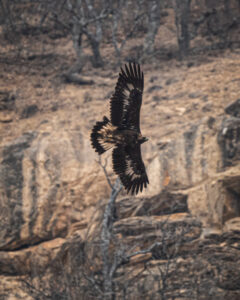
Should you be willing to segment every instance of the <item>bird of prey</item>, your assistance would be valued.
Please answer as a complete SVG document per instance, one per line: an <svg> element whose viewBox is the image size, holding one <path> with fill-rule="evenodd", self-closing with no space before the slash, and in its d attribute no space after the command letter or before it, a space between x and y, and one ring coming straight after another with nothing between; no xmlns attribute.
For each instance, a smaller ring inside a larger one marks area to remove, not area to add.
<svg viewBox="0 0 240 300"><path fill-rule="evenodd" d="M132 194L136 194L146 188L149 181L141 155L141 145L148 140L146 137L142 136L140 129L140 110L142 102L142 98L144 87L144 76L139 64L131 63L125 66L125 71L121 68L115 90L110 100L110 121L105 115L102 121L96 123L91 132L91 143L96 152L100 155L111 148L113 148L112 156L113 168L114 172L119 176L122 183L126 190Z"/></svg>

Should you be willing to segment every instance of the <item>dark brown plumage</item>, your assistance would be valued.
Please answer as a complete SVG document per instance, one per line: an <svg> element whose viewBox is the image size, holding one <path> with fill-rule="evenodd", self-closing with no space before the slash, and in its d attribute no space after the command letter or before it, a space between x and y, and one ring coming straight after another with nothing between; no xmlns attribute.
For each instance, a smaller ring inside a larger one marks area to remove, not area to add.
<svg viewBox="0 0 240 300"><path fill-rule="evenodd" d="M96 152L100 155L109 149L114 147L112 155L113 167L115 173L119 176L122 183L128 192L135 194L147 187L148 182L149 183L145 168L141 155L141 144L148 140L141 135L140 126L140 110L142 102L142 96L144 88L144 76L138 64L133 63L129 63L129 65L125 65L125 70L121 69L115 89L115 91L110 101L110 113L111 121L106 117L104 116L103 121L96 123L91 132L91 143Z"/></svg>

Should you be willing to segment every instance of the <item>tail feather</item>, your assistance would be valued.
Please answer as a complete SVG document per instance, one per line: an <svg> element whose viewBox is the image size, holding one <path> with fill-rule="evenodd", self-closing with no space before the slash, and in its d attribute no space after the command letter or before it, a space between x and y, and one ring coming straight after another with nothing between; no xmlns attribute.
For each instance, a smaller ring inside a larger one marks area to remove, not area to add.
<svg viewBox="0 0 240 300"><path fill-rule="evenodd" d="M91 134L91 141L92 145L96 152L100 155L104 153L106 151L113 147L113 144L107 142L104 133L109 126L111 126L111 124L108 118L104 116L103 121L97 122L93 128Z"/></svg>

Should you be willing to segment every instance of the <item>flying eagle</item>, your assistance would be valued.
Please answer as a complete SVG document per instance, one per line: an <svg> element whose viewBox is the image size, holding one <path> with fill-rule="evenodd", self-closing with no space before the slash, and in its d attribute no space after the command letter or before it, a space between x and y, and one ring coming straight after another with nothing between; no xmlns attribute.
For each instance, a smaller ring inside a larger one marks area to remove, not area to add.
<svg viewBox="0 0 240 300"><path fill-rule="evenodd" d="M125 65L125 70L121 69L115 89L115 91L110 100L110 117L111 121L105 116L103 117L103 121L96 123L91 132L91 143L96 152L100 155L111 148L114 147L112 154L112 159L114 172L118 175L125 189L133 195L146 188L149 181L141 155L141 144L149 140L141 135L140 126L140 110L142 102L142 97L144 86L144 76L138 64L133 63L129 63L129 65Z"/></svg>

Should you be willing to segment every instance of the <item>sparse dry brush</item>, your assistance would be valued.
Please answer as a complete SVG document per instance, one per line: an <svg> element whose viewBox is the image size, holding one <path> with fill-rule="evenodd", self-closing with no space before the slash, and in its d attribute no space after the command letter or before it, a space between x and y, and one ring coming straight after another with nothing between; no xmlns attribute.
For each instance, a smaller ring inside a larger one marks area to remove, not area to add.
<svg viewBox="0 0 240 300"><path fill-rule="evenodd" d="M0 0L1 9L0 20L3 29L2 33L7 41L15 45L18 54L25 53L32 44L26 41L33 36L48 35L52 40L67 36L71 37L76 56L76 60L69 70L68 74L81 73L88 60L94 68L102 67L107 62L101 51L110 45L113 63L120 64L122 60L137 60L141 62L157 57L162 52L161 41L156 41L158 31L161 26L167 26L166 18L173 10L175 18L175 30L178 47L178 57L181 59L190 54L199 52L205 48L228 47L234 48L239 46L239 25L240 21L239 12L240 8L238 0L226 1L213 1L204 3L190 0L182 1L174 0L170 1L122 0L118 1L104 0L68 0L52 1L46 0L26 1L12 1ZM204 37L205 41L201 46L191 46L193 40L198 37ZM131 48L124 51L126 47L134 37L135 45ZM169 57L176 55L176 51L172 53L172 49L165 49Z"/></svg>

